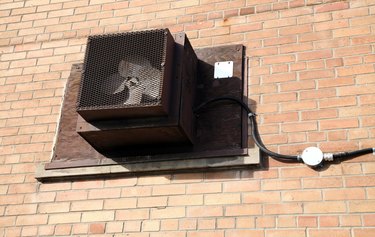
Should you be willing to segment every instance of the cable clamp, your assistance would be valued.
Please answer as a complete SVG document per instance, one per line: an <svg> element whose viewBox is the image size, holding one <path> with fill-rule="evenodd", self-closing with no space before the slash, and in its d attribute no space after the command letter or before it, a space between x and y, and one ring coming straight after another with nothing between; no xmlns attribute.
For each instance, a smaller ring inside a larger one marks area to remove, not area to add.
<svg viewBox="0 0 375 237"><path fill-rule="evenodd" d="M251 117L255 117L257 115L254 113L250 112L249 114L248 112L248 117L251 118Z"/></svg>
<svg viewBox="0 0 375 237"><path fill-rule="evenodd" d="M333 161L334 160L333 153L324 153L323 155L323 159L326 161Z"/></svg>

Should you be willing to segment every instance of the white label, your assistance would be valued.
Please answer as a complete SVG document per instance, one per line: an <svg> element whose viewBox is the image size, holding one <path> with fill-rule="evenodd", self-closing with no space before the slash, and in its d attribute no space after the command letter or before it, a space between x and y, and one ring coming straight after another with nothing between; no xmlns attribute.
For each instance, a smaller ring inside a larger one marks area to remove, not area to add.
<svg viewBox="0 0 375 237"><path fill-rule="evenodd" d="M233 61L224 61L222 62L216 62L215 64L214 73L214 77L215 79L228 78L233 77Z"/></svg>

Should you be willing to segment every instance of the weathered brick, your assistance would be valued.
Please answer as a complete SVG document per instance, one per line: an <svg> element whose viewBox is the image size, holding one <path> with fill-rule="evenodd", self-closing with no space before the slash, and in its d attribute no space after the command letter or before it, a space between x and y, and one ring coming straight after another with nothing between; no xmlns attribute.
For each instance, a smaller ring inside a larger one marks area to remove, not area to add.
<svg viewBox="0 0 375 237"><path fill-rule="evenodd" d="M60 213L69 212L70 207L70 203L68 202L61 202L57 203L43 203L39 204L38 209L38 213Z"/></svg>
<svg viewBox="0 0 375 237"><path fill-rule="evenodd" d="M334 129L341 128L339 129L348 128L353 128L358 127L359 124L358 119L353 119L349 118L351 119L343 119L327 120L321 121L319 122L320 126L321 129L326 130Z"/></svg>
<svg viewBox="0 0 375 237"><path fill-rule="evenodd" d="M149 219L150 215L149 213L149 209L142 209L138 208L136 209L124 210L120 210L116 211L116 213L115 220L138 220Z"/></svg>
<svg viewBox="0 0 375 237"><path fill-rule="evenodd" d="M82 213L82 222L97 222L112 221L114 220L115 212L113 211L93 211L91 212L86 212Z"/></svg>
<svg viewBox="0 0 375 237"><path fill-rule="evenodd" d="M172 218L180 218L185 217L186 213L185 212L185 208L183 207L165 207L167 208L159 209L151 209L150 217L153 219L157 219Z"/></svg>
<svg viewBox="0 0 375 237"><path fill-rule="evenodd" d="M163 207L167 206L167 197L140 197L139 199L138 197L137 206L140 207Z"/></svg>
<svg viewBox="0 0 375 237"><path fill-rule="evenodd" d="M305 203L303 209L304 209L304 213L339 213L346 212L347 209L346 206L345 202L339 201L328 201L324 202L309 202Z"/></svg>
<svg viewBox="0 0 375 237"><path fill-rule="evenodd" d="M312 229L313 230L309 230L309 234L311 237L326 236L330 236L345 237L349 237L350 235L350 231L346 229L334 229L336 230L326 229L322 230Z"/></svg>
<svg viewBox="0 0 375 237"><path fill-rule="evenodd" d="M6 208L5 215L10 216L10 215L14 215L18 216L19 215L32 214L36 214L37 205L35 204L24 204L22 205L10 205Z"/></svg>

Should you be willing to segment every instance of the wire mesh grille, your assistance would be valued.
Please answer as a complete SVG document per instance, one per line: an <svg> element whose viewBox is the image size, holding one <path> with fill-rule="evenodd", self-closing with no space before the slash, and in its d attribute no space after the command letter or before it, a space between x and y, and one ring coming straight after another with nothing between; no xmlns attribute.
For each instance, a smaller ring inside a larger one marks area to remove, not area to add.
<svg viewBox="0 0 375 237"><path fill-rule="evenodd" d="M166 60L166 53L167 41L171 39L169 31L165 29L113 34L90 36L88 40L85 58L84 70L78 97L77 110L108 109L159 105L161 102L163 83L164 67Z"/></svg>

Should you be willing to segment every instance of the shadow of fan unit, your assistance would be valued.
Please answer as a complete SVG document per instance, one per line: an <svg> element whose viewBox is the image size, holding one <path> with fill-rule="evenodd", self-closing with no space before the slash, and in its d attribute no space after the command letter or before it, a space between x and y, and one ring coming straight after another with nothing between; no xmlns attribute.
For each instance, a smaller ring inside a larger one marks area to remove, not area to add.
<svg viewBox="0 0 375 237"><path fill-rule="evenodd" d="M129 146L139 151L139 145L148 144L160 149L159 144L193 144L193 90L181 90L182 87L195 88L197 60L193 49L184 34L180 44L175 41L167 28L143 31L91 36L88 39L84 65L77 102L77 112L83 118L78 118L77 127L78 133L98 151L108 153L119 153L130 150Z"/></svg>

